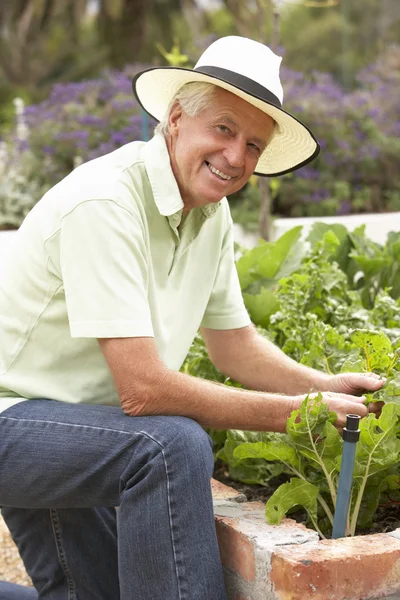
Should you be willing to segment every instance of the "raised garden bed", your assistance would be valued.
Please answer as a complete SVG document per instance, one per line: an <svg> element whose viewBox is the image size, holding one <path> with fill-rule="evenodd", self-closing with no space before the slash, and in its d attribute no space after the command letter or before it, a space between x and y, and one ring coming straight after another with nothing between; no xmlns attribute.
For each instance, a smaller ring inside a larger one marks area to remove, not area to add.
<svg viewBox="0 0 400 600"><path fill-rule="evenodd" d="M279 486L283 483L290 480L288 476L279 476L272 480L269 485L264 486L256 484L246 484L235 480L230 477L225 464L217 460L214 476L215 480L235 490L237 494L241 494L250 502L260 502L265 504ZM378 509L374 516L374 523L367 529L362 529L357 531L357 535L366 535L378 533L389 533L400 528L400 503L395 501L391 504L385 504L379 505ZM290 516L298 523L306 526L307 522L307 514L305 510L299 510Z"/></svg>
<svg viewBox="0 0 400 600"><path fill-rule="evenodd" d="M214 506L217 531L229 600L342 600L400 600L400 530L389 533L320 541L317 533L290 519L286 519L278 526L266 524L264 516L264 503L243 501L243 494L218 482L214 482Z"/></svg>

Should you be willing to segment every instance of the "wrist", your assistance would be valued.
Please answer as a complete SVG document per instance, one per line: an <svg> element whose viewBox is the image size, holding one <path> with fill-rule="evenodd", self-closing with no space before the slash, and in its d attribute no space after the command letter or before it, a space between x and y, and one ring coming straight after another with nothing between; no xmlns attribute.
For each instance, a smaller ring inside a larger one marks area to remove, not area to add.
<svg viewBox="0 0 400 600"><path fill-rule="evenodd" d="M289 401L290 411L289 417L294 410L299 410L302 403L306 396L306 394L300 394L302 395L297 395L288 397Z"/></svg>
<svg viewBox="0 0 400 600"><path fill-rule="evenodd" d="M314 384L312 390L312 391L317 392L329 391L330 389L330 384L332 376L326 373L321 372L319 371L315 371L315 375Z"/></svg>

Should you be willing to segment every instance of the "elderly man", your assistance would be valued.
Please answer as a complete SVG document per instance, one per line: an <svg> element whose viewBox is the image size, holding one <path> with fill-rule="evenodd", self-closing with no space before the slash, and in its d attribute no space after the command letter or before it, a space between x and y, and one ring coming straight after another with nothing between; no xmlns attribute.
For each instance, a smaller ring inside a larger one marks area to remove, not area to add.
<svg viewBox="0 0 400 600"><path fill-rule="evenodd" d="M323 392L323 398L338 415L337 426L343 426L346 413L367 414L362 391L379 389L382 381L354 374L330 376L297 364L256 333L243 304L234 263L232 225L226 196L240 189L252 174L277 175L295 170L318 154L318 144L307 128L283 110L278 57L262 44L238 37L226 37L209 46L193 70L166 68L150 69L136 76L133 88L142 106L160 122L150 143L134 142L78 168L45 195L24 221L0 279L0 425L0 506L36 590L16 588L18 596L48 600L222 600L226 597L214 526L210 484L214 464L210 441L203 427L284 431L287 418L310 390ZM221 371L244 384L249 390L226 387L185 375L179 371L199 327L212 360ZM13 597L10 585L2 597Z"/></svg>

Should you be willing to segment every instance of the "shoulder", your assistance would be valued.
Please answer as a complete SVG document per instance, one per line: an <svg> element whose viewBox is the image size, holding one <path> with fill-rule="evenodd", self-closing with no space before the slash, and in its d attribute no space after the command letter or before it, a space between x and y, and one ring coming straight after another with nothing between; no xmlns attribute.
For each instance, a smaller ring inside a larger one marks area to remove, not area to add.
<svg viewBox="0 0 400 600"><path fill-rule="evenodd" d="M96 211L102 205L101 211L104 212L108 205L112 211L116 206L138 217L143 214L143 207L147 193L145 169L142 156L143 142L132 142L111 153L82 164L49 190L37 204L28 216L27 221L47 230L50 234L58 228L65 217L73 212L79 207L83 207L86 214Z"/></svg>
<svg viewBox="0 0 400 600"><path fill-rule="evenodd" d="M64 202L66 212L72 209L75 205L92 199L105 200L109 199L122 205L129 210L135 199L143 192L143 182L145 174L144 162L142 156L143 142L133 142L125 145L113 152L83 164L51 190L50 194L57 197Z"/></svg>

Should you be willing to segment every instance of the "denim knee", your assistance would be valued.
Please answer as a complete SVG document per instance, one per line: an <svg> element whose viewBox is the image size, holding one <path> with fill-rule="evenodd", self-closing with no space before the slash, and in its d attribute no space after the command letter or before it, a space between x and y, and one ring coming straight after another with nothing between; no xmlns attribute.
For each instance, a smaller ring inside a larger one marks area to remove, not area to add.
<svg viewBox="0 0 400 600"><path fill-rule="evenodd" d="M214 466L213 446L211 438L203 428L194 420L184 417L173 417L174 421L171 431L171 439L168 445L170 449L178 454L181 467L187 469L191 477L194 477L198 468L199 474L207 474L208 480L212 477Z"/></svg>

